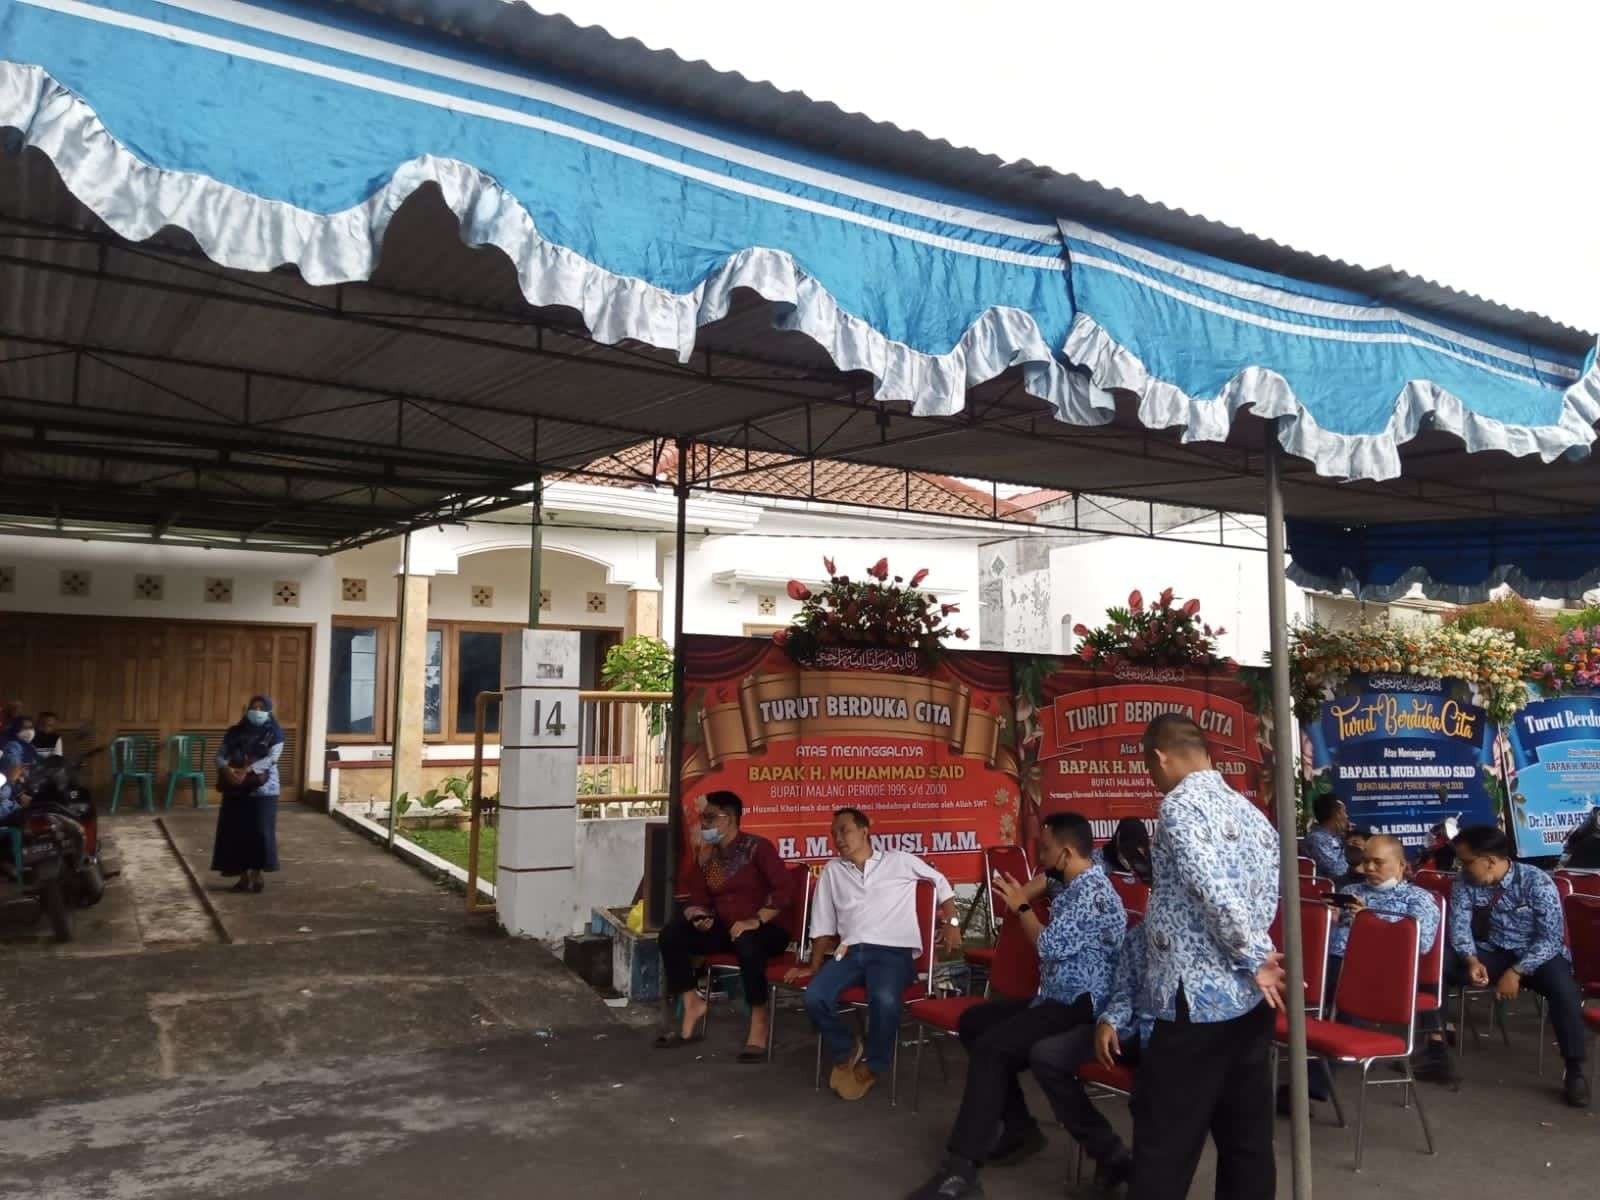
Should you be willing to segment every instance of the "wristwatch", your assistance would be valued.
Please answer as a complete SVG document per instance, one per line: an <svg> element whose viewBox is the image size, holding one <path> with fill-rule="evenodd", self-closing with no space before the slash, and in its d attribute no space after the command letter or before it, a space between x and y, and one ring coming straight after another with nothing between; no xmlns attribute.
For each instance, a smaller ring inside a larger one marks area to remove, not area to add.
<svg viewBox="0 0 1600 1200"><path fill-rule="evenodd" d="M1031 912L1031 903L1023 903L1015 907L1015 911L1019 914L1025 914Z"/></svg>
<svg viewBox="0 0 1600 1200"><path fill-rule="evenodd" d="M947 924L952 927L959 928L960 926L960 918L956 916L952 916L947 919Z"/></svg>

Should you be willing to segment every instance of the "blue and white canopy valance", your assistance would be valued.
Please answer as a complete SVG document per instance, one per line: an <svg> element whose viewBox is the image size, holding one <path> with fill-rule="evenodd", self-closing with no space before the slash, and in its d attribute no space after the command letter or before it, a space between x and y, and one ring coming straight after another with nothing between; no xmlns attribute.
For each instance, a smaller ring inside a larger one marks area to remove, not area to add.
<svg viewBox="0 0 1600 1200"><path fill-rule="evenodd" d="M779 324L814 338L841 369L870 372L880 399L909 402L920 415L958 411L968 389L1015 367L1063 421L1089 426L1112 419L1112 388L1138 393L1142 422L1200 442L1224 438L1239 409L1281 418L1284 445L1329 477L1383 479L1399 473L1398 447L1429 421L1476 448L1552 457L1588 452L1600 414L1600 373L1592 362L1464 329L1147 241L1056 220L1057 213L882 170L572 83L465 41L349 8L284 0L0 0L0 124L49 157L72 193L119 235L139 241L170 225L186 230L216 263L252 271L292 264L313 284L362 280L373 273L393 213L419 186L436 184L468 244L497 246L512 260L529 303L574 308L598 341L635 340L689 357L699 328L727 314L735 289L751 289L775 305Z"/></svg>

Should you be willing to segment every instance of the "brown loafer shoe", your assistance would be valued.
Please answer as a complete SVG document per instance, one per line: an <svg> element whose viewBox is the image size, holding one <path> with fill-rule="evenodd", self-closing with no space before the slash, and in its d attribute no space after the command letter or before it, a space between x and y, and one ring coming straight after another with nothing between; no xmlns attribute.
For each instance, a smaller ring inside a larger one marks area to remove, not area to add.
<svg viewBox="0 0 1600 1200"><path fill-rule="evenodd" d="M868 1093L877 1081L877 1076L863 1064L856 1064L836 1090L841 1098L848 1101L858 1101Z"/></svg>
<svg viewBox="0 0 1600 1200"><path fill-rule="evenodd" d="M857 1038L850 1056L847 1061L835 1065L830 1073L829 1082L830 1089L839 1094L854 1069L864 1056L864 1045L861 1039Z"/></svg>

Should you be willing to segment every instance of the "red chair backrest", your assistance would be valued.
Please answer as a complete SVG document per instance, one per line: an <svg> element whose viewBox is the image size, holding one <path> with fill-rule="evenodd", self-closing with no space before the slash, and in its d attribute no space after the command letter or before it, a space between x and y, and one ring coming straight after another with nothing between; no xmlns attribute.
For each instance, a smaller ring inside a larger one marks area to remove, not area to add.
<svg viewBox="0 0 1600 1200"><path fill-rule="evenodd" d="M811 904L816 886L817 872L809 864L797 862L785 864L787 872L800 875L799 886L795 888L795 895L789 906L781 913L779 919L782 926L790 935L797 952L803 955L809 946L808 927Z"/></svg>
<svg viewBox="0 0 1600 1200"><path fill-rule="evenodd" d="M1125 910L1143 913L1148 907L1150 887L1131 874L1122 872L1109 872L1108 877L1114 889L1122 900Z"/></svg>
<svg viewBox="0 0 1600 1200"><path fill-rule="evenodd" d="M1418 971L1418 928L1416 920L1364 911L1355 914L1337 988L1334 1008L1339 1019L1406 1027L1409 1039L1416 1015Z"/></svg>
<svg viewBox="0 0 1600 1200"><path fill-rule="evenodd" d="M989 979L991 992L1002 999L1027 1000L1037 994L1039 985L1039 962L1035 945L1028 937L1021 921L1007 921L1000 930ZM1030 904L1041 922L1048 922L1048 897L1042 897Z"/></svg>
<svg viewBox="0 0 1600 1200"><path fill-rule="evenodd" d="M1308 1014L1315 1016L1320 1015L1324 1004L1331 937L1335 916L1332 906L1307 899L1301 906L1302 948L1304 969L1305 1003Z"/></svg>
<svg viewBox="0 0 1600 1200"><path fill-rule="evenodd" d="M1269 929L1269 936L1274 949L1279 952L1283 953L1283 913L1281 900Z"/></svg>
<svg viewBox="0 0 1600 1200"><path fill-rule="evenodd" d="M918 960L918 983L925 988L931 987L937 948L936 930L937 926L937 893L932 881L918 880L916 887L916 897L921 943Z"/></svg>
<svg viewBox="0 0 1600 1200"><path fill-rule="evenodd" d="M1302 893L1305 898L1326 903L1336 890L1333 881L1325 877L1302 878Z"/></svg>
<svg viewBox="0 0 1600 1200"><path fill-rule="evenodd" d="M1563 909L1572 958L1573 968L1580 990L1591 985L1600 987L1600 896L1573 895L1563 899Z"/></svg>
<svg viewBox="0 0 1600 1200"><path fill-rule="evenodd" d="M1433 946L1422 953L1419 963L1418 984L1420 988L1431 989L1438 993L1442 981L1444 962L1444 949L1448 934L1448 899L1436 893L1430 893L1439 911L1439 923Z"/></svg>
<svg viewBox="0 0 1600 1200"><path fill-rule="evenodd" d="M1297 858L1298 868L1298 873L1302 879L1316 877L1317 873L1317 869L1314 860L1306 856L1300 856Z"/></svg>
<svg viewBox="0 0 1600 1200"><path fill-rule="evenodd" d="M1575 886L1571 878L1557 874L1553 879L1559 898L1563 900L1567 897L1575 894Z"/></svg>
<svg viewBox="0 0 1600 1200"><path fill-rule="evenodd" d="M1454 873L1431 870L1417 870L1414 875L1414 882L1441 899L1447 900L1451 897L1457 877Z"/></svg>
<svg viewBox="0 0 1600 1200"><path fill-rule="evenodd" d="M1566 894L1573 894L1600 897L1600 873L1573 871L1566 869L1558 869L1555 874L1558 885L1564 881L1571 890Z"/></svg>
<svg viewBox="0 0 1600 1200"><path fill-rule="evenodd" d="M996 871L1024 883L1033 876L1032 865L1026 852L1022 847L1014 845L1001 845L983 848L984 881L993 920L997 928L1005 922L1010 914L1008 907L993 887L993 879Z"/></svg>

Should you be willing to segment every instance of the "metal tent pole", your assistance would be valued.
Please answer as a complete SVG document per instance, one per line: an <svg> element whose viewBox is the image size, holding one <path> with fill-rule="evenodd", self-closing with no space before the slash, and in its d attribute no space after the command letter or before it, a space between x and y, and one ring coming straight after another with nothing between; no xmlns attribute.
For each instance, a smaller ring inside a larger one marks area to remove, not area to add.
<svg viewBox="0 0 1600 1200"><path fill-rule="evenodd" d="M1289 1076L1291 1103L1291 1154L1294 1200L1311 1200L1312 1192L1303 948L1301 935L1295 763L1296 739L1290 687L1286 585L1286 550L1281 475L1281 451L1276 420L1267 425L1265 466L1273 734L1273 779L1280 847L1282 938L1286 961Z"/></svg>
<svg viewBox="0 0 1600 1200"><path fill-rule="evenodd" d="M664 875L666 892L659 910L664 918L670 915L682 842L681 771L685 716L685 699L683 645L687 536L687 504L689 493L689 458L693 451L693 443L679 438L676 442L677 463L673 635L673 676L669 762L668 851Z"/></svg>
<svg viewBox="0 0 1600 1200"><path fill-rule="evenodd" d="M527 628L539 628L542 606L542 552L543 536L542 513L542 477L536 477L533 484L533 498L531 510L529 592Z"/></svg>
<svg viewBox="0 0 1600 1200"><path fill-rule="evenodd" d="M402 539L402 569L399 577L395 651L392 707L390 719L391 757L390 796L386 846L392 851L396 837L401 760L399 749L399 728L403 703L404 657L406 641L407 581L409 576L411 532L407 530Z"/></svg>

